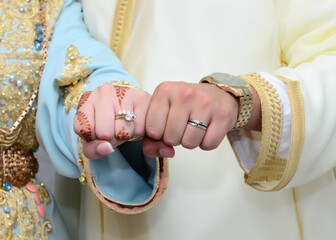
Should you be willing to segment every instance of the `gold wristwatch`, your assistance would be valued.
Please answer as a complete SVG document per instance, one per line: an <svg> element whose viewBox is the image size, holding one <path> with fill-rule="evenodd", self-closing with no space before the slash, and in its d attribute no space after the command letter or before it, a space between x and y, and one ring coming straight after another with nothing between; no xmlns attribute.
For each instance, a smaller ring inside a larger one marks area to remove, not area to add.
<svg viewBox="0 0 336 240"><path fill-rule="evenodd" d="M249 120L252 112L253 104L253 100L252 89L248 83L242 79L238 77L224 73L214 73L207 76L202 79L199 83L207 83L214 84L223 90L231 94L238 99L239 104L238 115L236 124L232 130L235 130L243 128Z"/></svg>

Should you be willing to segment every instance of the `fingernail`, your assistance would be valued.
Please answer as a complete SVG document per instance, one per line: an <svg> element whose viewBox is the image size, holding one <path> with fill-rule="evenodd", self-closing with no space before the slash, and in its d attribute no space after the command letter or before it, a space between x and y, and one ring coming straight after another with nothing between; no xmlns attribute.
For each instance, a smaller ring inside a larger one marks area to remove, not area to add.
<svg viewBox="0 0 336 240"><path fill-rule="evenodd" d="M159 149L159 155L162 157L167 157L165 155L166 153L165 149Z"/></svg>
<svg viewBox="0 0 336 240"><path fill-rule="evenodd" d="M106 142L102 142L104 143L100 143L96 148L97 153L102 156L105 156L114 152L114 150L111 144L112 143Z"/></svg>

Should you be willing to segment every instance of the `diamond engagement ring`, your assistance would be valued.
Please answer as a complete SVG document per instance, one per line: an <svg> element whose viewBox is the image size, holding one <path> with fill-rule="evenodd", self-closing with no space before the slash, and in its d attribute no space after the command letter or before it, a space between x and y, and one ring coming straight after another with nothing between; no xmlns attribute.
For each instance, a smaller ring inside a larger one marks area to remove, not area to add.
<svg viewBox="0 0 336 240"><path fill-rule="evenodd" d="M133 112L128 110L119 110L115 116L115 119L123 119L130 122L130 121L134 121L134 120L136 116L137 115Z"/></svg>
<svg viewBox="0 0 336 240"><path fill-rule="evenodd" d="M207 124L196 120L190 120L192 119L188 120L188 124L199 128L203 130L207 130L208 126Z"/></svg>

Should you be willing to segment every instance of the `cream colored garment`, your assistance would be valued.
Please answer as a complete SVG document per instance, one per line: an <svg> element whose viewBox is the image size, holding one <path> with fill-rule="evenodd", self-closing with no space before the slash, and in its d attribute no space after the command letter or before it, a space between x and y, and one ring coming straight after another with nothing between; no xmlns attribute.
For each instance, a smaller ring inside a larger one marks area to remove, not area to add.
<svg viewBox="0 0 336 240"><path fill-rule="evenodd" d="M212 72L223 72L238 74L262 71L279 74L291 79L300 80L305 103L306 137L302 155L298 170L291 184L306 184L296 188L300 214L302 220L304 239L333 239L336 235L336 185L332 170L335 165L335 148L328 148L327 141L335 146L335 133L336 113L329 107L319 108L325 101L335 102L335 97L331 93L336 87L332 79L336 74L335 57L317 59L313 64L300 64L311 61L320 53L335 54L335 38L324 41L318 38L327 38L335 34L336 18L326 23L323 17L336 11L334 0L315 1L311 0L292 1L204 0L191 1L183 0L138 0L135 11L133 29L122 60L125 67L142 85L143 89L151 93L161 81L178 81L197 82L205 75ZM133 216L123 216L100 207L98 200L84 189L82 197L81 239L161 239L165 240L194 239L300 239L299 230L291 188L278 192L264 193L256 191L243 182L243 174L227 141L225 139L217 150L207 152L177 148L176 157L170 160L170 178L167 191L158 204L152 209L142 214ZM85 20L91 33L105 44L109 44L115 1L101 0L97 1L83 0ZM281 57L297 69L281 68ZM302 13L308 20L309 25L300 26ZM249 155L241 151L242 159ZM314 31L314 26L324 26ZM318 96L325 93L325 99ZM320 94L313 99L314 94Z"/></svg>

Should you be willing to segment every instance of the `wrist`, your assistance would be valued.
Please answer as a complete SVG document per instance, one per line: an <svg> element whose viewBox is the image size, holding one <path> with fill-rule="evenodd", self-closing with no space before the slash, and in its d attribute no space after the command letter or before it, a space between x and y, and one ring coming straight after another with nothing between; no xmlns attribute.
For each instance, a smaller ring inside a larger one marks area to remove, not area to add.
<svg viewBox="0 0 336 240"><path fill-rule="evenodd" d="M219 88L232 95L237 102L238 100L238 112L235 126L230 131L240 129L245 127L249 120L252 112L253 104L253 94L251 86L242 78L231 75L224 73L214 73L205 77L200 81L203 83L208 83L216 85Z"/></svg>

